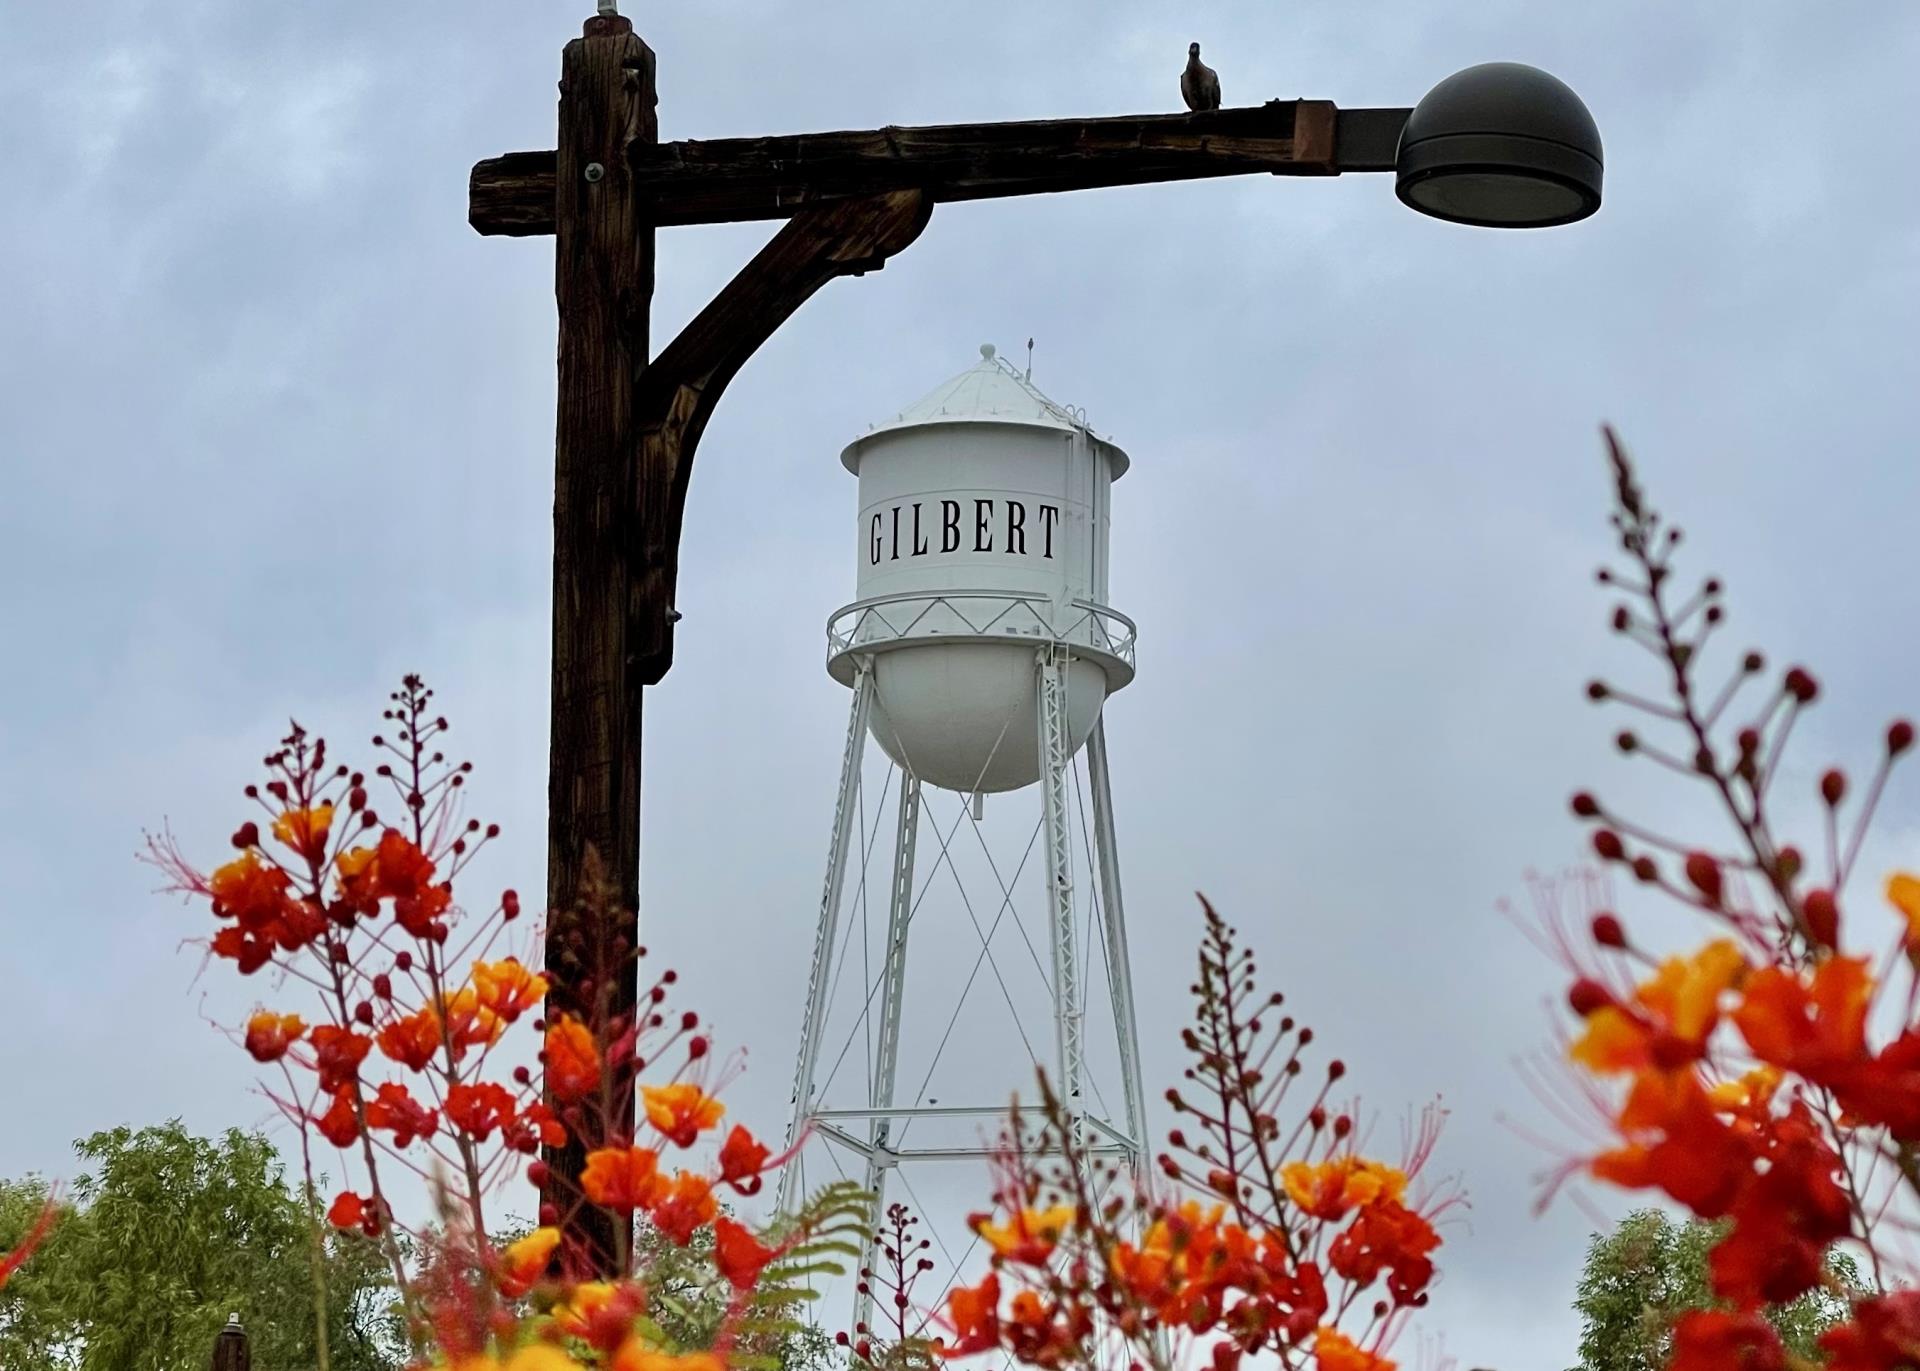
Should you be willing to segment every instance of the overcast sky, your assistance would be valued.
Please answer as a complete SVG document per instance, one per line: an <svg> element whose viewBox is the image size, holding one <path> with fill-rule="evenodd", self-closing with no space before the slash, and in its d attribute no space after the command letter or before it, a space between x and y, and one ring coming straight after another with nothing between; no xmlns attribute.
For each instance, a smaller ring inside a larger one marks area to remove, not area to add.
<svg viewBox="0 0 1920 1371"><path fill-rule="evenodd" d="M1571 1292L1589 1219L1570 1203L1534 1220L1530 1177L1550 1160L1496 1118L1538 1116L1510 1061L1542 1040L1559 977L1494 910L1529 867L1558 868L1580 851L1564 797L1589 781L1678 816L1667 789L1616 764L1578 688L1612 653L1589 571L1606 549L1599 422L1619 423L1704 560L1729 579L1741 632L1817 665L1835 690L1812 741L1857 755L1887 713L1920 706L1920 579L1912 575L1920 128L1911 115L1920 10L1890 3L1525 5L1512 0L901 7L729 1L640 7L639 29L659 53L662 138L1173 109L1186 42L1201 39L1231 104L1298 96L1398 106L1469 63L1513 58L1553 70L1587 99L1607 143L1606 206L1586 224L1528 235L1468 231L1406 212L1379 175L1320 182L1256 178L940 208L926 237L879 274L830 286L745 367L702 443L688 514L676 669L647 699L646 936L754 1065L732 1107L767 1133L781 1129L847 699L822 669L824 615L853 597L854 483L836 460L844 441L975 360L977 344L1036 345L1035 381L1133 454L1114 501L1113 601L1142 625L1140 678L1108 710L1150 1090L1172 1081L1200 889L1234 918L1385 1122L1437 1092L1453 1112L1439 1161L1472 1191L1425 1326L1467 1365L1558 1369L1572 1358ZM188 847L216 860L258 759L293 716L347 744L363 739L401 671L427 673L478 767L477 803L508 827L475 883L542 887L553 373L550 245L476 237L464 223L467 170L481 156L552 144L557 61L583 3L14 5L0 61L0 968L10 996L0 1050L0 1175L68 1172L75 1136L178 1114L201 1130L264 1119L245 1061L205 1025L251 1003L179 944L203 927L131 859L143 829L169 819ZM753 224L662 233L653 342L663 344L770 232ZM1894 829L1915 831L1912 789L1894 795Z"/></svg>

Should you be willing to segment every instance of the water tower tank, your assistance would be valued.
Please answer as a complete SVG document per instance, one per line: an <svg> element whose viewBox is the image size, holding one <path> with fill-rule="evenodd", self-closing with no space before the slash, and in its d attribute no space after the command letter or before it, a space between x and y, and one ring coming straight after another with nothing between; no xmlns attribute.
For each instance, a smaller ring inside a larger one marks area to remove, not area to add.
<svg viewBox="0 0 1920 1371"><path fill-rule="evenodd" d="M1017 790L1039 779L1038 664L1049 653L1067 660L1067 739L1075 751L1086 741L1109 694L1127 685L1134 673L1134 625L1107 605L1110 486L1130 465L1123 450L1090 432L1083 416L1047 400L1025 376L983 346L980 362L847 446L841 460L858 478L857 599L829 621L829 673L853 685L859 662L870 662L875 685L868 727L883 751L925 783L967 794Z"/></svg>

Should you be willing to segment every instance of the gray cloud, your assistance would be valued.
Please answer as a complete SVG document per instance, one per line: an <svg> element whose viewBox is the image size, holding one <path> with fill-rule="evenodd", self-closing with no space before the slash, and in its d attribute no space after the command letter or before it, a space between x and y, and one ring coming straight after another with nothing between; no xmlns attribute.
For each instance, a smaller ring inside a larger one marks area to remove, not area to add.
<svg viewBox="0 0 1920 1371"><path fill-rule="evenodd" d="M861 4L718 4L641 16L661 60L663 137L1167 107L1186 40L1200 37L1232 103L1293 94L1398 105L1467 63L1504 56L1548 66L1585 95L1608 141L1608 206L1588 225L1535 235L1475 234L1402 213L1383 178L1215 183L942 208L924 240L878 275L823 292L744 370L704 440L689 513L679 664L648 702L647 936L755 1064L733 1107L773 1131L784 1106L846 699L821 669L821 619L851 595L851 483L834 458L845 439L970 362L975 343L1038 340L1035 380L1121 440L1137 463L1116 491L1114 600L1143 625L1141 676L1109 712L1150 1087L1171 1080L1199 887L1231 914L1383 1119L1439 1090L1454 1112L1440 1161L1475 1197L1426 1325L1472 1365L1564 1365L1584 1215L1565 1205L1535 1221L1526 1177L1546 1160L1494 1120L1532 1108L1508 1061L1538 1041L1556 974L1491 912L1524 869L1575 853L1563 797L1587 779L1682 819L1686 804L1610 759L1577 686L1612 657L1587 573L1605 549L1595 423L1617 420L1735 598L1737 628L1821 665L1839 697L1814 742L1845 751L1911 698L1916 582L1892 570L1910 541L1912 310L1920 266L1904 78L1920 60L1920 15L1885 7L1621 5L1580 10L1501 4L1165 8L1136 3L914 13ZM579 18L565 6L248 6L210 1L15 14L0 62L0 242L9 275L0 338L9 402L0 412L0 631L12 650L0 682L0 961L13 997L0 1057L0 1174L64 1170L74 1135L179 1112L201 1128L264 1118L246 1069L203 1025L185 916L125 854L164 816L197 851L217 852L252 766L291 714L343 740L361 736L400 670L429 672L480 769L480 804L509 827L478 883L541 885L552 382L551 261L542 243L478 240L463 223L466 170L479 156L550 143L558 49ZM748 225L661 235L655 346L690 316L768 232ZM203 1012L230 1021L251 999L213 976Z"/></svg>

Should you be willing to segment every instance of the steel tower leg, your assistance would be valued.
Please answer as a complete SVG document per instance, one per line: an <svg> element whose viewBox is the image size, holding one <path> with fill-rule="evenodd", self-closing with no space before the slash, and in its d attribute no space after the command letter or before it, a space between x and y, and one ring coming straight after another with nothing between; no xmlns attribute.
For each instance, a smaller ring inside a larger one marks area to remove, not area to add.
<svg viewBox="0 0 1920 1371"><path fill-rule="evenodd" d="M1039 755L1043 792L1049 937L1053 966L1057 1060L1055 1085L1077 1142L1082 1136L1083 1029L1077 952L1065 775L1070 757L1067 714L1067 650L1057 644L1041 650L1038 663Z"/></svg>
<svg viewBox="0 0 1920 1371"><path fill-rule="evenodd" d="M802 1135L814 1103L815 1075L824 1028L827 995L840 908L873 689L871 662L862 658L857 664L850 718L844 747L829 855L803 1021L786 1148L790 1152ZM800 1168L792 1159L779 1170L778 1203L781 1212L790 1211Z"/></svg>
<svg viewBox="0 0 1920 1371"><path fill-rule="evenodd" d="M1087 746L1097 854L1099 864L1113 1009L1124 1089L1128 1132L1134 1148L1133 1164L1137 1180L1144 1177L1148 1152L1138 1036L1119 869L1109 765L1103 715L1096 723Z"/></svg>
<svg viewBox="0 0 1920 1371"><path fill-rule="evenodd" d="M903 769L900 795L880 1011L880 1024L871 1102L875 1110L891 1110L894 1104L909 925L912 913L915 858L920 802L920 782ZM886 1172L895 1164L888 1149L892 1133L892 1119L881 1113L870 1125L865 1187L873 1197L873 1223L865 1247L861 1270L873 1270L878 1259L879 1233L885 1217ZM863 1278L856 1293L853 1327L858 1333L869 1323L874 1305L870 1282Z"/></svg>

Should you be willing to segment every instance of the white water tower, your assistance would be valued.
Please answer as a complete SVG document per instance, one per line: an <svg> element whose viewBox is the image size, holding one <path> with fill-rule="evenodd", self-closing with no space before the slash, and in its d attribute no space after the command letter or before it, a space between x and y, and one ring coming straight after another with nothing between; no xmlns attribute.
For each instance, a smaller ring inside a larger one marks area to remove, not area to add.
<svg viewBox="0 0 1920 1371"><path fill-rule="evenodd" d="M903 993L911 932L924 926L932 877L943 863L960 879L948 842L964 820L980 831L985 796L1040 786L1039 816L1028 850L1045 841L1039 903L1044 909L1050 1052L1037 1051L1093 1150L1139 1165L1145 1146L1137 1044L1102 713L1106 700L1134 677L1134 625L1107 604L1110 491L1130 459L985 346L978 363L845 447L841 461L859 480L854 544L858 598L828 620L828 673L854 692L800 1045L789 1143L810 1128L828 1145L862 1157L868 1188L882 1195L889 1171L908 1162L978 1157L1013 1090L1032 1097L1031 1064L1024 1056L997 1091L977 1101L896 1099L903 1019L920 1011ZM898 792L884 942L862 954L873 973L859 1001L848 968L857 931L841 915L851 857L863 902L868 839L855 833L856 812L866 814L862 753L869 733L896 770ZM823 1064L823 1043L834 1000L851 1001L869 1050L865 1076L835 1095L827 1089L847 1048ZM1104 1043L1118 1086L1109 1109L1091 1067L1084 988L1097 969L1109 987L1111 1040ZM955 792L960 815L946 831L931 821L939 858L915 881L923 787ZM905 1147L907 1130L965 1121L973 1135L940 1147ZM1092 815L1079 803L1077 755L1085 748ZM802 1167L782 1171L782 1201L792 1200ZM1007 913L1015 893L989 858ZM1075 881L1075 814L1083 867L1095 867ZM965 1006L964 995L939 1044L945 1047ZM985 1012L1016 1012L1011 994Z"/></svg>

